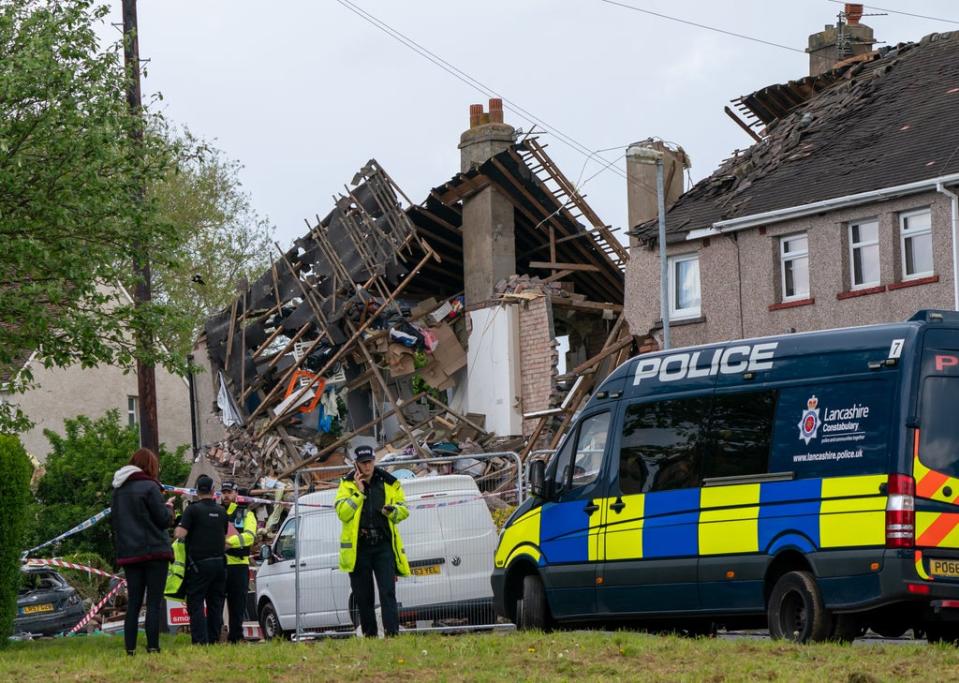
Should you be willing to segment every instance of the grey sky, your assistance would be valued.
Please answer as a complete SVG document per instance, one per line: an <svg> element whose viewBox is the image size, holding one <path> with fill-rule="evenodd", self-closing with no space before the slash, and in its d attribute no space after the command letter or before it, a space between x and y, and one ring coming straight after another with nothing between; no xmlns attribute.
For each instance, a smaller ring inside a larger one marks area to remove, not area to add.
<svg viewBox="0 0 959 683"><path fill-rule="evenodd" d="M141 57L149 59L144 93L163 92L162 109L171 120L210 140L246 166L241 177L259 212L270 216L282 246L305 231L303 218L328 212L332 197L371 156L379 160L415 203L423 200L430 188L447 180L459 169L458 137L468 123L468 105L488 99L331 0L268 2L248 0L139 0ZM404 0L352 0L358 5L590 149L616 148L653 135L681 144L691 156L693 181L707 175L735 149L747 147L751 141L722 111L730 99L767 85L805 76L809 65L807 55L685 25L592 0ZM842 5L826 0L795 0L791 2L622 0L627 4L802 49L808 35L833 22ZM623 228L626 218L625 179L607 170L592 178L582 191L605 222ZM928 33L959 29L959 25L893 14L862 19L888 44L917 39ZM544 133L550 154L572 180L593 176L602 166ZM959 6L951 0L884 0L882 7L957 20ZM506 121L525 130L531 123L507 110ZM622 156L624 148L603 153L609 161ZM119 23L119 0L113 0L113 20Z"/></svg>

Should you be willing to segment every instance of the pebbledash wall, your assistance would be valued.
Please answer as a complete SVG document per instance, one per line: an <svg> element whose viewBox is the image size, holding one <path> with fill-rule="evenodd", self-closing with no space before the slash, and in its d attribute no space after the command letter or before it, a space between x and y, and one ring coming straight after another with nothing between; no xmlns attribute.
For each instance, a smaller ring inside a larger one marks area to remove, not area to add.
<svg viewBox="0 0 959 683"><path fill-rule="evenodd" d="M904 320L922 308L954 309L950 200L938 192L929 192L786 221L709 238L668 245L668 255L699 254L701 314L700 318L671 322L671 346L680 347L733 339ZM658 247L632 246L626 281L626 312L631 331L638 337L650 332L661 342ZM899 218L902 213L926 208L931 210L934 275L910 282L902 279ZM879 222L880 284L876 287L853 292L850 287L848 223L876 217ZM809 298L803 301L782 303L780 280L779 238L804 232L808 235Z"/></svg>
<svg viewBox="0 0 959 683"><path fill-rule="evenodd" d="M113 408L119 412L121 424L128 425L128 398L137 395L137 378L134 372L125 373L120 367L103 365L92 368L82 368L78 365L61 368L46 368L34 362L32 369L35 387L23 394L3 397L18 404L35 425L29 431L19 435L27 451L43 463L50 450L50 445L43 432L46 428L63 436L65 419L71 419L83 414L95 420ZM191 425L188 384L181 378L157 367L156 374L159 438L171 452L181 445L191 445Z"/></svg>

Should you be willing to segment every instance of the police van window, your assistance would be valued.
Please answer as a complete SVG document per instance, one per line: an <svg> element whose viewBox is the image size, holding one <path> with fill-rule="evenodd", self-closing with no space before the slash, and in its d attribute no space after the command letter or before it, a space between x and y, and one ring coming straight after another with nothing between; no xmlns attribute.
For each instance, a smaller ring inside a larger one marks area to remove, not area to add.
<svg viewBox="0 0 959 683"><path fill-rule="evenodd" d="M556 494L566 489L569 480L570 470L570 464L574 441L576 441L571 434L565 441L562 447L556 454L551 465L552 469L553 489Z"/></svg>
<svg viewBox="0 0 959 683"><path fill-rule="evenodd" d="M628 407L624 418L619 467L620 489L623 494L631 494L699 486L704 424L708 416L709 398L702 397L645 404L634 404Z"/></svg>
<svg viewBox="0 0 959 683"><path fill-rule="evenodd" d="M755 392L718 395L713 398L706 449L703 458L703 478L710 478L762 474L768 472L768 460L773 428L776 392L772 391Z"/></svg>
<svg viewBox="0 0 959 683"><path fill-rule="evenodd" d="M274 552L280 559L294 559L296 555L295 540L296 518L287 521L277 538L274 548Z"/></svg>
<svg viewBox="0 0 959 683"><path fill-rule="evenodd" d="M923 383L920 412L920 433L919 456L921 462L927 467L941 473L954 477L959 477L959 421L956 417L956 406L959 399L959 377L926 377Z"/></svg>
<svg viewBox="0 0 959 683"><path fill-rule="evenodd" d="M590 417L584 420L580 427L572 475L573 487L585 485L592 482L597 478L602 463L605 450L610 420L610 412L605 412Z"/></svg>

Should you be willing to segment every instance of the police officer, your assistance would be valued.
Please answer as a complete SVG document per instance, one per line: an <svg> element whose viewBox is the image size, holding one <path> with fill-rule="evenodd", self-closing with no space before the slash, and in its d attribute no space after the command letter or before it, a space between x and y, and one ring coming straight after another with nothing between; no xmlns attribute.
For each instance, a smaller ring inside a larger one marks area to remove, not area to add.
<svg viewBox="0 0 959 683"><path fill-rule="evenodd" d="M370 446L360 446L354 452L355 469L341 480L334 505L342 526L339 569L350 574L350 581L364 636L376 637L378 633L374 607L374 575L379 593L385 636L396 636L399 630L399 618L395 592L396 576L410 576L410 571L404 548L396 525L409 516L400 482L388 472L375 466L375 456Z"/></svg>
<svg viewBox="0 0 959 683"><path fill-rule="evenodd" d="M226 540L226 599L229 615L229 643L236 643L243 640L243 622L245 614L249 580L250 549L255 540L256 518L246 505L237 502L237 497L240 492L235 482L229 481L221 485L221 503L224 507L230 523Z"/></svg>
<svg viewBox="0 0 959 683"><path fill-rule="evenodd" d="M222 616L225 594L226 572L225 552L228 523L227 512L213 499L213 478L201 474L196 483L198 500L186 508L175 531L176 538L185 540L187 553L186 592L192 639L193 644L212 644L218 642L222 624Z"/></svg>

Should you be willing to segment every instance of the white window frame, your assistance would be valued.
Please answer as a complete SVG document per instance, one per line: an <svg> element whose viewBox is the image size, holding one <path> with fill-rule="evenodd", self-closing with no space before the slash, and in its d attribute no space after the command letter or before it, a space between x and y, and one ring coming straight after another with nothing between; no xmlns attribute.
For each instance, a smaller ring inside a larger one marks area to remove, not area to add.
<svg viewBox="0 0 959 683"><path fill-rule="evenodd" d="M932 217L930 208L923 208L915 210L899 213L900 248L901 256L902 281L906 281L924 278L934 275L935 271L934 249L930 249L933 260L931 270L907 274L906 252L905 245L907 239L929 234L931 243L932 237ZM911 229L906 227L906 222L908 218L924 214L929 214L929 228Z"/></svg>
<svg viewBox="0 0 959 683"><path fill-rule="evenodd" d="M800 301L808 299L810 296L809 258L808 233L802 232L779 237L779 245L781 298L782 302ZM807 291L803 293L798 293L788 296L786 293L786 279L785 275L786 267L786 262L796 260L804 257L807 259ZM807 244L806 250L802 252L791 252L787 254L784 250L784 243L805 236Z"/></svg>
<svg viewBox="0 0 959 683"><path fill-rule="evenodd" d="M139 400L138 396L132 395L128 395L127 410L128 426L139 426Z"/></svg>
<svg viewBox="0 0 959 683"><path fill-rule="evenodd" d="M668 273L668 290L667 294L669 298L668 314L671 321L697 318L701 316L702 289L702 272L700 268L699 272L700 288L700 305L695 307L681 308L676 308L676 267L680 262L696 261L698 270L699 268L699 253L694 253L668 257L667 259Z"/></svg>
<svg viewBox="0 0 959 683"><path fill-rule="evenodd" d="M850 290L859 290L874 287L879 285L881 281L881 260L877 254L877 279L873 281L867 281L857 284L855 281L855 250L867 247L879 245L879 222L877 218L871 218L848 223L849 261ZM876 239L864 241L855 242L853 238L853 228L870 224L876 224Z"/></svg>

